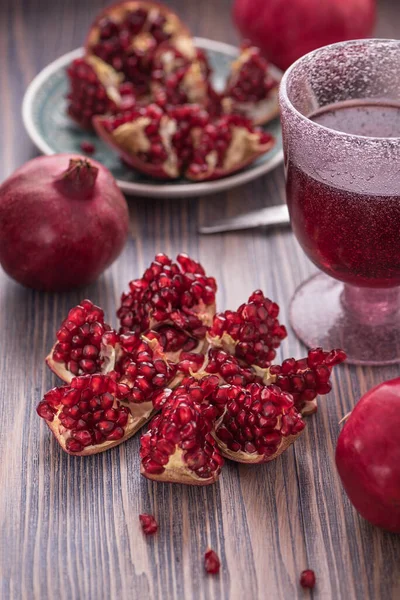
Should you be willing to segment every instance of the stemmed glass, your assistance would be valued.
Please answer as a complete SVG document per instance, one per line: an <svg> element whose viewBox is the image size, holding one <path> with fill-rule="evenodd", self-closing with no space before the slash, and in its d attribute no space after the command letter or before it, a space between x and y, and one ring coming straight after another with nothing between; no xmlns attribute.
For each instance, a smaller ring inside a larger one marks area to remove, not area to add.
<svg viewBox="0 0 400 600"><path fill-rule="evenodd" d="M290 319L294 331L307 346L341 347L347 352L349 363L379 365L400 362L400 41L371 39L345 42L324 47L301 58L290 67L283 77L280 90L280 100L284 145L287 200L293 231L304 252L323 273L318 273L298 287L291 302Z"/></svg>

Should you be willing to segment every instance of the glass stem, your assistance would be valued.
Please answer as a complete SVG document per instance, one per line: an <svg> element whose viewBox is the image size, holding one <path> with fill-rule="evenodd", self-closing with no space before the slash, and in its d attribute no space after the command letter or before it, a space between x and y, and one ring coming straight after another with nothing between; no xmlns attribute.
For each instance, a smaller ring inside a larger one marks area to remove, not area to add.
<svg viewBox="0 0 400 600"><path fill-rule="evenodd" d="M373 326L383 325L393 320L393 317L397 317L400 310L400 288L381 288L377 289L351 286L345 283L341 298L342 305L347 312L351 313L352 317L361 323Z"/></svg>

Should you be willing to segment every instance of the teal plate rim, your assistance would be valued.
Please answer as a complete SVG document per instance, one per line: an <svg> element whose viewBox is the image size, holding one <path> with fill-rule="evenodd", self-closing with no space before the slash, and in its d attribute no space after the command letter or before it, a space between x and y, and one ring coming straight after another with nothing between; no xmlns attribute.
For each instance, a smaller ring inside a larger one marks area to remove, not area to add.
<svg viewBox="0 0 400 600"><path fill-rule="evenodd" d="M130 181L123 179L114 172L120 189L128 195L137 195L146 197L165 198L192 197L213 194L244 184L265 174L277 167L283 160L283 153L280 126L276 122L272 132L277 139L277 144L270 152L261 157L254 163L240 172L216 181L195 183L182 180L178 182L159 182L143 176L140 181ZM45 67L32 81L26 91L22 105L22 117L25 128L30 138L37 148L44 154L49 155L59 152L72 151L69 149L62 149L53 147L41 128L41 123L36 117L38 105L42 102L41 96L43 89L51 79L67 66L74 59L83 55L83 48L78 48L63 55ZM222 55L222 58L233 59L238 56L238 48L229 44L222 42L196 37L194 41L196 46L207 51L212 59L213 55ZM280 79L282 75L280 70L271 65L271 74ZM63 134L68 135L72 138L76 130L72 127ZM82 152L76 149L71 152ZM102 162L101 158L93 157ZM110 148L109 153L114 154Z"/></svg>

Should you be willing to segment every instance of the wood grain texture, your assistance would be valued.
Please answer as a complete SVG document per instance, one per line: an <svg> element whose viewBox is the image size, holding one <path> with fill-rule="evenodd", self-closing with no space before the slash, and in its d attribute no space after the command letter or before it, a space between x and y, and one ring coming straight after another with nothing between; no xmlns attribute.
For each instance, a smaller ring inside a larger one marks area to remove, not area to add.
<svg viewBox="0 0 400 600"><path fill-rule="evenodd" d="M341 490L333 460L340 419L370 386L399 374L399 366L377 369L343 366L333 376L333 391L310 421L304 435L281 457L271 464L249 467L228 463L217 485L201 488L156 484L139 477L138 437L104 454L82 459L64 454L34 411L39 398L57 382L42 362L53 341L56 328L69 307L85 296L102 305L111 319L120 295L130 279L137 277L158 250L174 255L183 250L198 258L219 282L218 300L219 308L236 307L258 286L282 305L283 321L287 322L288 300L298 284L313 271L290 232L282 230L198 237L197 228L201 222L285 200L282 168L245 187L204 199L160 201L130 198L131 238L121 258L95 285L74 293L49 295L23 289L0 272L0 598L6 600L97 600L116 599L271 600L299 598L358 600L398 599L400 595L400 538L371 527L358 517ZM21 126L20 105L25 87L37 72L56 57L81 44L94 12L105 3L100 0L2 0L0 6L1 179L36 153ZM197 34L234 43L237 39L229 18L230 0L176 0L170 2ZM400 31L400 15L396 0L381 2L378 34L396 38ZM206 577L203 571L203 553L208 545L219 553L223 567L219 577ZM154 512L161 526L155 538L145 538L140 531L138 513ZM298 586L299 573L308 566L315 570L318 582L311 596ZM277 357L304 355L305 350L291 332Z"/></svg>

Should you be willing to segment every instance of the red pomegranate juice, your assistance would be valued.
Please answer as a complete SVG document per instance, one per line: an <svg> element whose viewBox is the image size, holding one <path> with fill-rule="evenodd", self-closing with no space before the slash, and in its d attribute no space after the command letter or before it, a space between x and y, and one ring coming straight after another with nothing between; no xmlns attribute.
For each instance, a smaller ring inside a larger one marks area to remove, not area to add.
<svg viewBox="0 0 400 600"><path fill-rule="evenodd" d="M319 180L299 168L289 160L287 167L287 199L294 233L308 256L319 268L334 278L357 286L372 287L390 287L400 285L400 183L398 195L381 195L361 193L351 189L351 172L344 183L340 173L331 172ZM313 121L331 129L357 135L377 137L400 137L400 106L351 101L326 107L310 117ZM380 175L370 173L367 163L359 168L365 170L364 181ZM383 179L381 189L386 186Z"/></svg>

